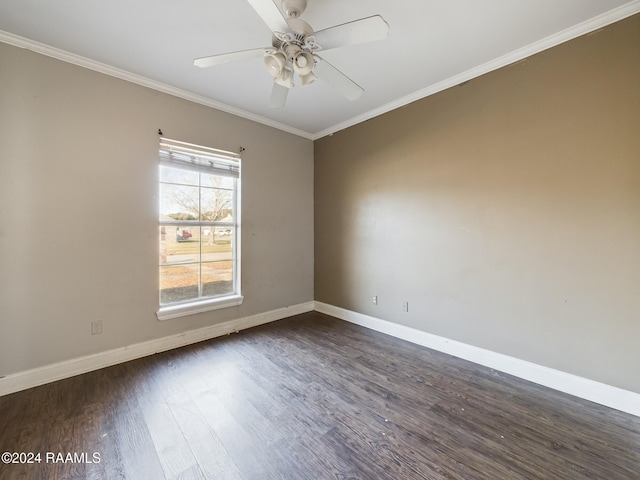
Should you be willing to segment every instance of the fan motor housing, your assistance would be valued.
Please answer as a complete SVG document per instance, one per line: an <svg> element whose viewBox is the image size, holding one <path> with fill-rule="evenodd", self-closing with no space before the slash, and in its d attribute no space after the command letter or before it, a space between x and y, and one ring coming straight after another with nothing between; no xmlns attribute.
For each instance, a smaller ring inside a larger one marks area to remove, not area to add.
<svg viewBox="0 0 640 480"><path fill-rule="evenodd" d="M303 13L306 8L307 4L307 0L281 0L281 6L283 11L287 17L293 18L297 18Z"/></svg>

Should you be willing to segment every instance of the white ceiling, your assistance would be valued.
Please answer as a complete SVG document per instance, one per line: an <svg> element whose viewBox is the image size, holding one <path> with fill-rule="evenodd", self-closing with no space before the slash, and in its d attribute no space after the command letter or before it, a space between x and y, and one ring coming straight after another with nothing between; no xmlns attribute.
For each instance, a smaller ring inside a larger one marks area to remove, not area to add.
<svg viewBox="0 0 640 480"><path fill-rule="evenodd" d="M359 100L351 103L321 81L290 91L286 107L275 110L268 107L272 81L260 58L203 69L195 68L191 62L197 57L271 45L271 32L246 0L0 0L0 40L123 78L249 118L312 139L318 138L505 65L640 11L640 0L394 0L311 0L302 18L316 30L375 14L381 14L391 27L387 40L326 51L321 55L364 88L365 92Z"/></svg>

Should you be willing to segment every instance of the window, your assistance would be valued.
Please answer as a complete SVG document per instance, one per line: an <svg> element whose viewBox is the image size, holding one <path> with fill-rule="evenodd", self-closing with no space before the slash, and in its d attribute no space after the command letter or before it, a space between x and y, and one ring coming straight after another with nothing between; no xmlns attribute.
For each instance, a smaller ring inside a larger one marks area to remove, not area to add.
<svg viewBox="0 0 640 480"><path fill-rule="evenodd" d="M171 140L162 139L160 145L159 204L159 304L158 318L162 320L243 303L240 293L239 254L238 247L240 160L238 155L209 148Z"/></svg>

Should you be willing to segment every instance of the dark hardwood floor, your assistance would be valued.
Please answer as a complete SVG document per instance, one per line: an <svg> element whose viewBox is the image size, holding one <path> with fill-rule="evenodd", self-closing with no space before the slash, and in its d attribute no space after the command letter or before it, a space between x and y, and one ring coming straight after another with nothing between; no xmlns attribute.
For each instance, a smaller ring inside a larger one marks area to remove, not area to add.
<svg viewBox="0 0 640 480"><path fill-rule="evenodd" d="M0 479L309 479L465 479L607 479L640 479L640 419L497 372L314 312L21 392L0 398L0 452L40 452L40 464L0 464Z"/></svg>

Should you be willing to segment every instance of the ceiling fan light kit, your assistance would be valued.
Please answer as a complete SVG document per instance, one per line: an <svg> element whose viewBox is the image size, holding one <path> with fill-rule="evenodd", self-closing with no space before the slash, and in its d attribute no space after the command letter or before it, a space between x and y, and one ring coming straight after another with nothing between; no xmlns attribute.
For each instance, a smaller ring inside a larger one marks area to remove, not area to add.
<svg viewBox="0 0 640 480"><path fill-rule="evenodd" d="M299 75L300 82L303 87L312 83L318 78L316 76L312 71L307 74L303 75Z"/></svg>
<svg viewBox="0 0 640 480"><path fill-rule="evenodd" d="M247 0L272 31L272 46L194 59L194 65L203 68L214 66L233 61L263 56L266 69L274 80L272 94L268 104L274 109L284 106L289 89L294 87L294 73L298 76L301 86L307 86L319 77L349 100L357 100L365 90L352 80L317 54L321 50L327 50L344 46L384 39L388 34L388 25L384 19L378 15L357 20L315 32L310 25L299 18L306 8L308 0L282 0L280 4L282 11L270 0Z"/></svg>
<svg viewBox="0 0 640 480"><path fill-rule="evenodd" d="M300 77L307 75L313 71L314 64L314 60L312 55L308 53L304 52L299 54L294 58L293 67L296 74Z"/></svg>
<svg viewBox="0 0 640 480"><path fill-rule="evenodd" d="M287 61L285 55L281 52L275 52L264 56L264 61L265 65L268 71L274 78L278 78L282 73L286 65Z"/></svg>
<svg viewBox="0 0 640 480"><path fill-rule="evenodd" d="M274 79L275 83L287 88L291 88L294 86L293 75L293 71L288 69L289 68L284 68L279 76Z"/></svg>

